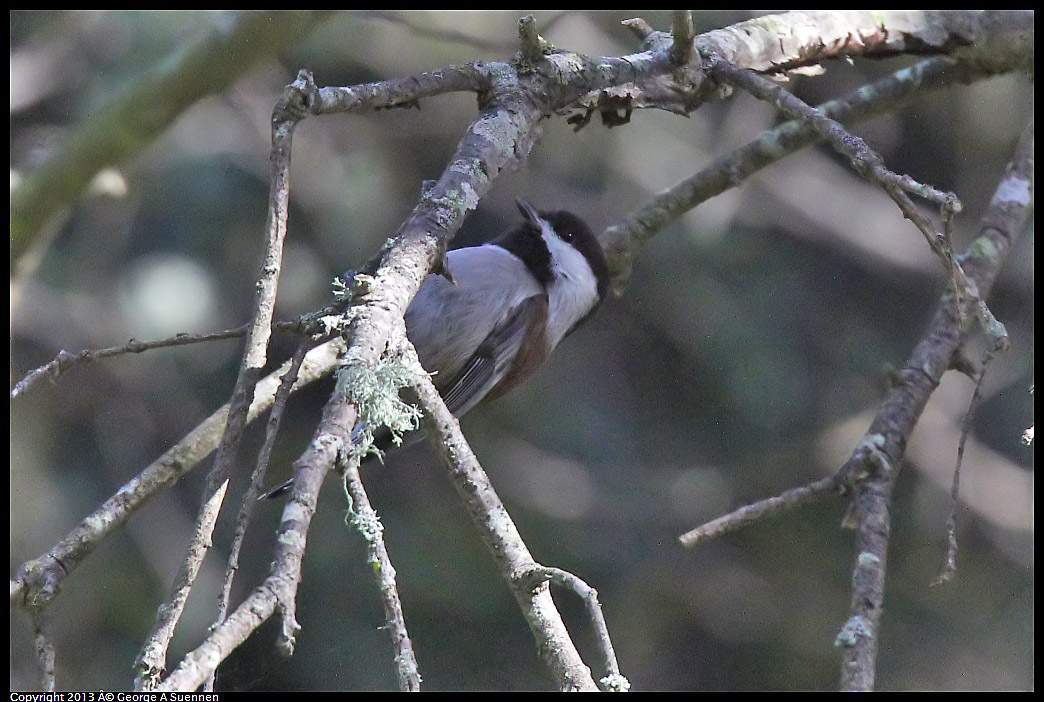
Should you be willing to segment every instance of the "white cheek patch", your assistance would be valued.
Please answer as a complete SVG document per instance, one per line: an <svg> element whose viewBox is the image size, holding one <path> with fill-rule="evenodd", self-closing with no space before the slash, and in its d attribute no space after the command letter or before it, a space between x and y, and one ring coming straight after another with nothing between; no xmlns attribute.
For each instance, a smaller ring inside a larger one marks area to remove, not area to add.
<svg viewBox="0 0 1044 702"><path fill-rule="evenodd" d="M590 311L598 301L597 280L585 256L570 244L562 240L554 231L548 222L541 219L542 236L551 255L554 279L548 287L549 308L547 336L552 349L569 332L572 327Z"/></svg>

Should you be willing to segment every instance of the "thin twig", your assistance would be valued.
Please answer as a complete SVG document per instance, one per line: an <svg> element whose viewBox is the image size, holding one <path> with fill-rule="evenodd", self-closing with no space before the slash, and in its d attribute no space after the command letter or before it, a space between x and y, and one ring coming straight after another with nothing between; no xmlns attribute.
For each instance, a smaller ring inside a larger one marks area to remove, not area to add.
<svg viewBox="0 0 1044 702"><path fill-rule="evenodd" d="M629 277L633 261L641 245L657 232L697 205L731 188L738 187L748 178L767 166L822 138L807 120L798 119L766 131L756 140L716 159L712 164L654 197L650 202L630 215L621 223L608 228L601 237L610 264L615 292L622 292ZM871 84L863 86L844 97L821 104L816 110L847 125L857 124L909 103L956 81L971 82L993 74L979 65L960 62L948 57L935 57L900 70Z"/></svg>
<svg viewBox="0 0 1044 702"><path fill-rule="evenodd" d="M246 324L239 327L215 332L195 334L181 332L167 338L143 342L133 339L120 346L98 349L87 349L72 353L62 350L48 363L29 372L15 385L9 396L14 399L28 391L40 378L49 377L53 383L71 369L80 365L86 365L96 360L133 353L141 353L152 350L215 341L243 336L250 330L250 325ZM273 332L307 333L315 314L306 314L297 319L274 323Z"/></svg>
<svg viewBox="0 0 1044 702"><path fill-rule="evenodd" d="M595 629L599 649L602 654L605 675L599 680L607 691L629 691L630 683L620 672L616 656L598 597L597 591L577 576L567 571L557 568L538 565L523 576L528 588L534 588L542 582L547 581L572 592L584 601L590 619Z"/></svg>
<svg viewBox="0 0 1044 702"><path fill-rule="evenodd" d="M681 537L693 541L731 531L789 506L796 506L847 484L856 486L853 506L857 556L852 578L852 603L849 617L835 641L843 651L842 690L867 690L873 687L890 524L889 507L891 493L905 446L930 395L952 363L969 332L960 320L974 303L965 299L964 310L957 310L948 292L940 302L928 329L895 379L894 387L879 409L867 433L839 472L834 476L748 506L709 523ZM1009 168L980 224L980 235L962 257L971 284L987 295L1032 206L1033 122L1025 130ZM1007 336L994 336L995 348L1003 348Z"/></svg>
<svg viewBox="0 0 1044 702"><path fill-rule="evenodd" d="M689 61L692 54L694 34L692 10L675 10L672 14L672 37L673 41L670 51L671 60L677 66L685 66Z"/></svg>
<svg viewBox="0 0 1044 702"><path fill-rule="evenodd" d="M174 671L156 687L157 691L189 691L197 689L227 656L278 610L283 617L280 646L285 654L292 654L295 633L300 629L294 616L296 592L301 578L301 564L307 542L307 535L323 479L336 462L339 451L350 441L351 430L356 420L356 411L342 393L334 393L323 409L323 414L312 440L293 466L295 478L290 496L285 505L275 544L275 551L269 576L195 649L185 656Z"/></svg>
<svg viewBox="0 0 1044 702"><path fill-rule="evenodd" d="M99 359L133 353L140 353L155 349L207 342L243 336L247 331L250 325L244 325L238 328L202 334L193 334L181 333L169 338L144 342L133 339L120 346L98 349L88 349L73 353L61 351L50 362L27 373L11 390L10 397L14 399L25 393L31 386L43 377L48 377L54 382L66 372L76 366L90 363Z"/></svg>
<svg viewBox="0 0 1044 702"><path fill-rule="evenodd" d="M655 30L649 25L647 21L642 18L632 18L621 21L621 24L630 31L640 40L644 41L654 34Z"/></svg>
<svg viewBox="0 0 1044 702"><path fill-rule="evenodd" d="M266 435L248 488L242 499L230 550L218 605L218 612L213 626L219 625L227 616L233 581L238 568L240 551L262 488L280 426L283 413L292 389L296 383L306 355L314 343L309 339L303 339L298 345L290 361L290 367L282 377L274 398L272 408L266 428ZM216 670L209 677L204 687L205 691L212 691Z"/></svg>
<svg viewBox="0 0 1044 702"><path fill-rule="evenodd" d="M787 511L837 493L845 483L845 476L839 473L830 477L796 488L788 490L778 495L747 505L704 524L680 536L679 540L684 547L691 548L703 542L742 528L756 521L781 512Z"/></svg>
<svg viewBox="0 0 1044 702"><path fill-rule="evenodd" d="M54 640L51 630L49 616L43 612L38 610L33 613L32 620L34 650L40 674L40 689L44 692L53 692L56 688L56 662Z"/></svg>
<svg viewBox="0 0 1044 702"><path fill-rule="evenodd" d="M865 450L870 444L876 448L875 469L856 484L853 505L857 525L856 554L849 616L836 641L842 651L841 690L871 690L874 686L880 617L882 612L886 557L889 538L889 501L908 440L928 400L970 332L961 323L964 314L971 313L972 301L964 300L964 310L956 310L948 290L939 303L931 323L900 372L892 390L879 409L864 438L842 470L856 473L871 455ZM980 223L980 235L968 248L961 262L970 280L985 299L1033 207L1033 122L1024 131L1008 169Z"/></svg>
<svg viewBox="0 0 1044 702"><path fill-rule="evenodd" d="M176 576L169 599L159 607L155 624L136 663L136 689L152 689L165 666L166 652L200 568L212 542L212 535L228 483L234 458L246 426L248 411L254 395L254 389L266 363L287 226L290 165L294 129L307 107L313 102L317 89L310 73L301 70L296 81L289 85L273 111L272 124L271 183L266 229L264 258L256 288L254 315L246 340L242 361L230 402L228 417L213 466L207 477L201 508L187 555Z"/></svg>
<svg viewBox="0 0 1044 702"><path fill-rule="evenodd" d="M713 58L707 62L716 78L742 88L758 98L771 102L789 116L808 120L814 129L837 151L848 158L856 172L880 186L893 200L904 214L920 231L931 249L940 259L947 271L954 291L956 309L960 311L962 327L965 323L964 308L961 302L964 297L973 299L978 317L992 318L992 314L954 255L951 238L952 220L963 208L955 193L939 191L932 187L918 182L909 176L897 174L886 167L882 159L860 138L847 131L841 124L808 105L789 92L770 80L718 58ZM907 193L916 195L938 205L943 228L941 233L918 209Z"/></svg>
<svg viewBox="0 0 1044 702"><path fill-rule="evenodd" d="M860 138L852 134L837 121L826 116L774 82L749 70L741 68L715 57L708 62L711 73L718 79L745 90L760 99L770 102L791 118L808 120L815 130L837 151L848 158L856 172L882 187L923 235L931 248L949 268L953 258L951 249L947 249L945 239L917 209L906 193L912 193L939 205L946 219L959 212L961 207L955 194L942 192L916 181L908 176L895 173L887 168L880 157Z"/></svg>
<svg viewBox="0 0 1044 702"><path fill-rule="evenodd" d="M419 668L407 630L396 583L396 573L383 539L383 527L376 512L372 507L361 480L357 458L346 460L343 451L339 458L339 465L343 475L346 492L350 501L349 521L359 532L367 542L368 558L380 595L385 615L385 628L391 637L395 652L394 658L400 691L417 693L421 688L421 678Z"/></svg>
<svg viewBox="0 0 1044 702"><path fill-rule="evenodd" d="M939 574L929 585L935 586L952 581L956 574L956 560L958 549L956 530L957 515L959 503L960 473L965 451L966 442L969 435L974 417L982 398L982 392L987 371L998 349L996 346L986 351L969 406L964 418L962 430L957 449L957 458L951 486L951 511L947 521L947 551L945 560Z"/></svg>
<svg viewBox="0 0 1044 702"><path fill-rule="evenodd" d="M228 413L228 404L219 408L155 461L131 479L44 554L21 565L11 580L10 597L12 606L32 608L43 607L57 595L65 579L108 537L116 533L133 514L208 457L217 447ZM338 338L319 346L308 353L294 390L298 390L330 374L344 350L344 341ZM279 377L289 368L289 361L258 383L247 421L252 421L269 408L273 401L279 382Z"/></svg>

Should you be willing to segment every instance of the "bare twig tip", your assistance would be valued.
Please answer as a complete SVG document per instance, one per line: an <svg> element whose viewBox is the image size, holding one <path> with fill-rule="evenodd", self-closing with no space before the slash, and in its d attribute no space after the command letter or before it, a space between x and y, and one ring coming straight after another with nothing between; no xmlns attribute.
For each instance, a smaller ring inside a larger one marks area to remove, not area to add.
<svg viewBox="0 0 1044 702"><path fill-rule="evenodd" d="M653 29L643 18L634 18L621 21L621 24L632 32L635 36L641 40L645 40L654 33Z"/></svg>

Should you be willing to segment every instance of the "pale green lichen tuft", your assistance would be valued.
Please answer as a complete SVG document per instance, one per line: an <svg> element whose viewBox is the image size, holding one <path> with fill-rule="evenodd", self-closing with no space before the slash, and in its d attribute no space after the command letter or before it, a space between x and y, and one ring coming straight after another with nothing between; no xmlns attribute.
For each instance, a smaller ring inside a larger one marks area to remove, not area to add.
<svg viewBox="0 0 1044 702"><path fill-rule="evenodd" d="M350 458L359 460L370 454L381 455L381 451L374 446L374 430L386 425L391 432L393 443L401 443L402 435L418 428L421 414L417 408L403 400L399 394L400 389L410 385L419 373L424 372L415 358L409 359L403 353L381 357L373 366L347 358L337 375L337 390L344 393L357 409L358 419L349 450Z"/></svg>
<svg viewBox="0 0 1044 702"><path fill-rule="evenodd" d="M860 638L866 638L870 636L872 632L869 624L863 616L859 615L855 615L847 621L839 633L835 640L835 647L851 647L856 645Z"/></svg>
<svg viewBox="0 0 1044 702"><path fill-rule="evenodd" d="M599 681L605 690L609 692L626 692L630 690L631 685L628 679L619 673L614 673L601 678Z"/></svg>

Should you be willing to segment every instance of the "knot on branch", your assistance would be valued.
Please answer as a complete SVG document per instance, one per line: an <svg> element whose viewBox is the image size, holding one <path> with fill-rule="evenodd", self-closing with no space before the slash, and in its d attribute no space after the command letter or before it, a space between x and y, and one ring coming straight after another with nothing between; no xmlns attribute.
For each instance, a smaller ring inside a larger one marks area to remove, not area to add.
<svg viewBox="0 0 1044 702"><path fill-rule="evenodd" d="M632 18L624 20L620 23L633 33L637 38L643 42L643 48L648 49L647 43L664 34L655 30L642 18Z"/></svg>
<svg viewBox="0 0 1044 702"><path fill-rule="evenodd" d="M40 558L27 562L18 572L12 582L21 588L21 600L19 604L31 611L41 611L58 593L65 568L59 560L48 554Z"/></svg>
<svg viewBox="0 0 1044 702"><path fill-rule="evenodd" d="M515 577L519 587L530 593L535 593L538 588L552 579L552 575L549 569L539 565L535 565Z"/></svg>
<svg viewBox="0 0 1044 702"><path fill-rule="evenodd" d="M574 131L578 131L589 124L593 115L597 112L600 116L603 124L608 128L625 125L630 122L631 114L636 106L642 107L642 90L632 83L590 92L583 96L577 103L584 111L575 113L567 118L567 123L573 126Z"/></svg>
<svg viewBox="0 0 1044 702"><path fill-rule="evenodd" d="M554 46L544 38L540 36L536 29L535 18L531 15L527 15L519 19L518 24L521 43L521 57L524 64L533 64L539 62L545 54L554 50Z"/></svg>
<svg viewBox="0 0 1044 702"><path fill-rule="evenodd" d="M286 87L281 98L277 104L273 116L273 120L290 121L297 121L310 114L318 100L319 90L314 80L312 72L306 69L301 69L298 73L296 80Z"/></svg>
<svg viewBox="0 0 1044 702"><path fill-rule="evenodd" d="M857 447L852 456L842 469L845 484L850 488L876 474L888 476L894 469L892 460L885 450L888 441L884 435L876 433L867 435Z"/></svg>
<svg viewBox="0 0 1044 702"><path fill-rule="evenodd" d="M689 63L666 75L658 75L643 80L638 83L628 83L587 93L577 100L569 109L582 111L573 113L566 121L578 131L589 124L594 113L599 113L603 124L610 128L628 124L634 110L648 108L662 109L675 114L686 116L700 105L709 93L716 90L711 81L704 80L704 70Z"/></svg>

